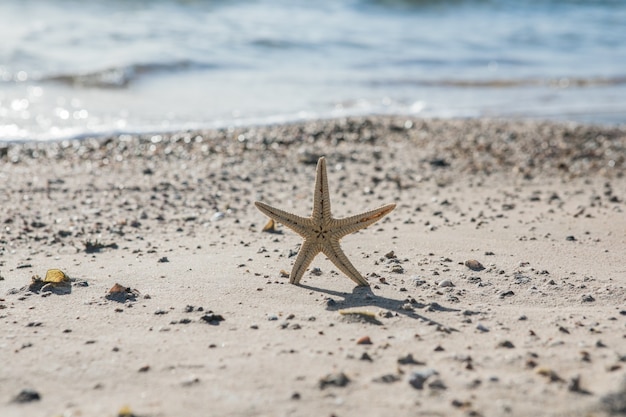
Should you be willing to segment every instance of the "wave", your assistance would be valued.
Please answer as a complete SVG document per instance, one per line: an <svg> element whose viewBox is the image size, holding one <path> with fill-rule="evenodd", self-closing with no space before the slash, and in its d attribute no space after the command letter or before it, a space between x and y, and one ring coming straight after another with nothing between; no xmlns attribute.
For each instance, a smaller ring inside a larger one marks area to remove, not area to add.
<svg viewBox="0 0 626 417"><path fill-rule="evenodd" d="M529 87L550 87L561 88L576 87L580 88L589 87L598 87L626 85L626 75L610 77L576 77L542 78L502 79L469 80L457 79L441 79L437 80L415 79L394 79L369 81L368 84L374 86L399 86L404 85L413 86L436 87L477 88L506 88Z"/></svg>
<svg viewBox="0 0 626 417"><path fill-rule="evenodd" d="M150 75L167 72L173 73L182 71L214 69L219 66L215 64L202 63L186 60L169 63L155 63L133 64L125 66L107 68L90 72L71 74L58 74L41 77L40 81L45 82L55 82L76 87L83 87L109 89L122 89L127 87L138 79Z"/></svg>

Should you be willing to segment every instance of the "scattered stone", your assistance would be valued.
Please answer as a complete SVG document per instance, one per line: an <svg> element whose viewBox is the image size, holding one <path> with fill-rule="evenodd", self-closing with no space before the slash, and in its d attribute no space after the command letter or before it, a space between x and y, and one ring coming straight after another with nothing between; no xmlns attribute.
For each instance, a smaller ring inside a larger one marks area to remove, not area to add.
<svg viewBox="0 0 626 417"><path fill-rule="evenodd" d="M490 331L488 327L485 326L481 323L479 323L476 327L476 329L480 331L485 333Z"/></svg>
<svg viewBox="0 0 626 417"><path fill-rule="evenodd" d="M479 261L475 260L468 260L466 261L465 262L465 266L474 271L481 271L485 269L485 268Z"/></svg>
<svg viewBox="0 0 626 417"><path fill-rule="evenodd" d="M27 403L35 401L39 401L41 398L40 394L36 391L32 389L24 389L12 399L11 402L16 403Z"/></svg>
<svg viewBox="0 0 626 417"><path fill-rule="evenodd" d="M168 311L167 310L159 309L154 312L155 315L163 315L168 314Z"/></svg>
<svg viewBox="0 0 626 417"><path fill-rule="evenodd" d="M215 314L211 311L210 310L207 314L203 315L200 319L212 325L219 325L220 322L225 320L222 315Z"/></svg>
<svg viewBox="0 0 626 417"><path fill-rule="evenodd" d="M391 272L395 273L402 274L404 273L404 269L401 265L397 264L394 264L391 269Z"/></svg>
<svg viewBox="0 0 626 417"><path fill-rule="evenodd" d="M570 392L573 392L588 395L591 393L589 391L582 388L581 389L580 382L580 375L577 375L569 379L568 387L567 387Z"/></svg>
<svg viewBox="0 0 626 417"><path fill-rule="evenodd" d="M356 343L359 345L371 345L372 343L372 342L369 336L364 336L360 338L359 338Z"/></svg>
<svg viewBox="0 0 626 417"><path fill-rule="evenodd" d="M549 368L545 367L537 367L535 371L536 373L540 375L548 378L549 382L558 382L563 381L563 380L556 372Z"/></svg>
<svg viewBox="0 0 626 417"><path fill-rule="evenodd" d="M511 349L515 347L513 343L507 340L503 341L498 344L498 347L507 348Z"/></svg>
<svg viewBox="0 0 626 417"><path fill-rule="evenodd" d="M416 389L422 390L424 384L428 378L434 375L438 375L437 371L433 369L426 369L424 370L412 372L410 376L408 381L411 386Z"/></svg>
<svg viewBox="0 0 626 417"><path fill-rule="evenodd" d="M183 387L187 387L195 385L200 383L200 379L197 377L192 377L188 379L181 382L181 384Z"/></svg>
<svg viewBox="0 0 626 417"><path fill-rule="evenodd" d="M364 361L373 362L373 360L370 355L366 352L363 352L360 358L359 359Z"/></svg>
<svg viewBox="0 0 626 417"><path fill-rule="evenodd" d="M148 372L150 370L150 366L149 365L145 365L141 367L138 370L138 372L143 373Z"/></svg>
<svg viewBox="0 0 626 417"><path fill-rule="evenodd" d="M577 240L575 236L571 235L570 235L566 237L566 241L575 241Z"/></svg>
<svg viewBox="0 0 626 417"><path fill-rule="evenodd" d="M225 213L221 212L216 212L212 215L211 220L212 222L216 222L221 220L225 217Z"/></svg>
<svg viewBox="0 0 626 417"><path fill-rule="evenodd" d="M594 302L595 300L595 298L591 295L583 295L582 298L582 302Z"/></svg>
<svg viewBox="0 0 626 417"><path fill-rule="evenodd" d="M335 374L330 374L320 379L318 385L320 389L324 389L329 386L344 387L349 384L350 380L343 372Z"/></svg>
<svg viewBox="0 0 626 417"><path fill-rule="evenodd" d="M397 363L403 365L426 365L424 364L426 363L415 360L413 356L410 353L405 356L398 358Z"/></svg>
<svg viewBox="0 0 626 417"><path fill-rule="evenodd" d="M372 382L383 383L393 383L398 381L402 378L399 375L395 374L386 374L379 377L374 378Z"/></svg>
<svg viewBox="0 0 626 417"><path fill-rule="evenodd" d="M139 296L139 292L130 288L131 287L126 287L116 283L108 292L108 293L105 297L106 299L118 302L123 303L127 301L136 301L136 298Z"/></svg>
<svg viewBox="0 0 626 417"><path fill-rule="evenodd" d="M320 276L322 275L322 271L319 267L315 267L311 269L310 274L316 276Z"/></svg>
<svg viewBox="0 0 626 417"><path fill-rule="evenodd" d="M416 287L418 287L423 285L427 282L425 280L418 276L412 276L410 279Z"/></svg>
<svg viewBox="0 0 626 417"><path fill-rule="evenodd" d="M464 316L468 316L477 315L481 313L477 311L467 310L463 310L462 313Z"/></svg>
<svg viewBox="0 0 626 417"><path fill-rule="evenodd" d="M438 286L443 288L446 287L453 287L455 286L451 280L449 279L445 279L441 281L440 281L438 285Z"/></svg>
<svg viewBox="0 0 626 417"><path fill-rule="evenodd" d="M166 256L160 258L156 261L159 263L165 263L169 262L169 261L168 257L164 257Z"/></svg>
<svg viewBox="0 0 626 417"><path fill-rule="evenodd" d="M508 291L502 292L499 294L499 298L502 299L513 296L516 294L512 291L510 290Z"/></svg>
<svg viewBox="0 0 626 417"><path fill-rule="evenodd" d="M428 386L430 389L437 390L445 390L448 388L447 387L443 382L441 379L435 379L435 380L429 383Z"/></svg>
<svg viewBox="0 0 626 417"><path fill-rule="evenodd" d="M95 241L88 240L84 242L83 242L85 249L84 249L86 253L97 253L101 251L103 249L118 249L118 247L117 243L113 243L107 244L102 243L97 240Z"/></svg>

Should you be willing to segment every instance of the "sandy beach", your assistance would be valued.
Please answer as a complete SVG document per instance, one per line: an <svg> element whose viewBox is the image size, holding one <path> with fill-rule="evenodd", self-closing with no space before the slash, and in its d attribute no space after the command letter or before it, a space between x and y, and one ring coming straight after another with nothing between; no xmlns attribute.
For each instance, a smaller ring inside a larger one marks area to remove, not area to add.
<svg viewBox="0 0 626 417"><path fill-rule="evenodd" d="M544 122L485 120L424 120L401 117L367 117L256 127L50 142L0 145L0 416L174 417L179 416L624 416L626 407L626 128ZM383 220L342 240L344 252L372 286L358 287L321 254L313 262L298 287L287 279L302 239L281 224L271 233L262 231L268 220L253 204L258 200L306 217L311 211L316 162L326 156L333 214L339 218L394 202L398 207ZM64 271L71 283L30 285L34 275L44 279L51 268Z"/></svg>

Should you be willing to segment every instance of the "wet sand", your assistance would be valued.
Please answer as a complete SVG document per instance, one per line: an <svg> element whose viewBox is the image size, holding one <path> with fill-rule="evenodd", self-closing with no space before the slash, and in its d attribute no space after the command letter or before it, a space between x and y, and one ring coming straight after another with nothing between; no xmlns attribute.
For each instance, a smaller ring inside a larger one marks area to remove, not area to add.
<svg viewBox="0 0 626 417"><path fill-rule="evenodd" d="M299 124L0 146L0 277L0 416L207 416L393 415L398 416L593 416L626 415L626 329L626 129L540 122L477 120L428 121L398 117L375 117L308 122ZM310 213L317 158L326 155L333 214L339 218L395 201L397 208L383 220L341 241L346 254L372 286L359 289L320 254L298 286L290 285L284 273L290 271L301 241L295 233L279 224L276 234L262 231L268 219L253 206L255 199L305 216ZM72 284L29 288L32 275L44 278L48 269L61 269ZM117 297L106 297L117 282L125 290Z"/></svg>

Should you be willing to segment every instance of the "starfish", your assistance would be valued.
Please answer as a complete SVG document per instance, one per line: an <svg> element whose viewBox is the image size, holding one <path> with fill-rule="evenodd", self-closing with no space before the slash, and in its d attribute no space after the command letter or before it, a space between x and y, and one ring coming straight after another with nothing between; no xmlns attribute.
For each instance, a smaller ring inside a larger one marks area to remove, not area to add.
<svg viewBox="0 0 626 417"><path fill-rule="evenodd" d="M352 264L344 253L340 245L340 241L343 237L366 227L376 222L392 211L396 205L388 204L376 209L345 218L334 218L331 213L331 208L325 158L320 156L317 164L315 185L313 199L313 209L310 217L302 217L270 206L259 201L255 202L256 207L267 216L295 231L304 239L290 275L290 283L295 284L299 283L305 271L318 253L323 253L344 273L359 286L369 286L369 284Z"/></svg>

